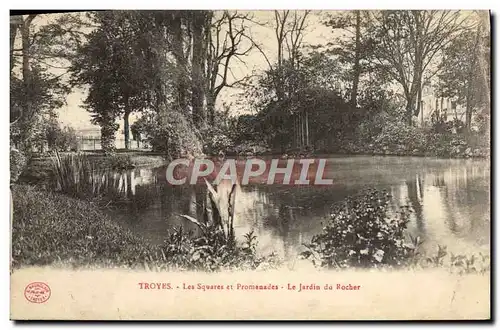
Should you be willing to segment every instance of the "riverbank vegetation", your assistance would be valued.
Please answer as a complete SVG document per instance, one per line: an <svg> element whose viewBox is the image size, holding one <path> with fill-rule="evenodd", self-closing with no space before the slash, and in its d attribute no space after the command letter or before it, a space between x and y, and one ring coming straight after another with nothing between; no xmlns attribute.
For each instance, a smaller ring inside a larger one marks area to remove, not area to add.
<svg viewBox="0 0 500 330"><path fill-rule="evenodd" d="M258 13L230 11L129 11L121 10L57 14L34 14L11 17L10 44L10 131L11 139L10 164L14 209L13 234L13 265L41 265L61 262L76 266L91 263L145 267L214 270L237 268L255 269L277 263L274 256L257 256L253 232L242 238L234 237L232 211L223 219L216 188L208 185L203 214L199 219L183 215L199 229L193 233L181 228L166 236L163 244L151 245L100 210L116 202L114 194L125 185L118 179L103 180L103 170L119 172L142 165L184 157L277 154L281 157L306 157L321 153L455 157L489 157L490 113L490 30L487 12L431 11L348 11L337 13L280 10ZM404 235L408 210L396 215L387 212L388 197L379 191L347 199L341 207L334 206L324 232L316 236L305 253L323 267L410 267L417 258L416 246L407 245ZM59 122L58 113L75 90L85 91L82 106L90 115L90 123L100 128L101 153L79 155L76 130ZM131 140L145 142L149 149L132 155L116 148L117 134L123 134L125 151L131 150ZM320 44L306 38L313 24L331 32L329 40ZM452 263L473 264L477 259L454 256ZM437 257L429 257L432 264L441 265L444 251L441 247ZM248 61L264 64L259 67L242 69ZM249 32L261 28L261 40ZM144 206L151 201L131 201Z"/></svg>
<svg viewBox="0 0 500 330"><path fill-rule="evenodd" d="M284 260L276 254L261 255L257 251L258 238L251 231L242 237L235 237L230 217L220 215L216 192L210 189L211 220L207 222L183 215L187 219L196 224L199 230L188 231L182 227L173 228L160 244L152 244L142 237L113 220L93 201L82 200L27 185L13 185L12 190L14 202L12 232L12 264L14 268L37 265L52 265L56 264L77 267L95 266L137 268L155 271L166 270L194 270L207 271L238 270L265 270L284 267ZM403 269L442 268L459 274L478 273L483 274L489 271L489 255L460 255L448 254L445 247L440 246L436 254L426 255L419 252L420 238L409 236L406 231L409 209L403 207L400 213L387 216L389 197L385 192L372 190L346 199L332 208L332 218L327 220L323 232L315 236L310 243L304 245L304 249L299 258L306 259L319 268L344 269L353 268Z"/></svg>
<svg viewBox="0 0 500 330"><path fill-rule="evenodd" d="M255 269L264 263L268 266L280 262L276 256L260 257L255 254L255 237L251 233L234 244L225 244L225 241L219 239L217 231L212 231L200 236L195 235L180 228L174 230L167 236L162 244L153 245L111 219L90 202L76 199L63 195L41 190L27 185L16 185L11 188L14 202L12 233L12 264L14 268L33 265L46 265L59 264L77 267L93 266L124 267L158 270L172 269L179 270L196 270L209 271L237 269Z"/></svg>
<svg viewBox="0 0 500 330"><path fill-rule="evenodd" d="M389 210L392 198L387 192L370 189L346 198L332 207L330 219L326 223L321 233L314 236L310 243L304 244L305 250L300 254L304 258L310 260L315 265L321 268L338 269L338 270L352 268L417 269L436 267L444 268L457 273L479 273L483 274L489 271L490 265L489 256L481 254L477 255L448 254L445 246L438 245L436 253L426 254L421 251L422 240L409 234L406 229L413 209L405 205L398 206L398 211Z"/></svg>

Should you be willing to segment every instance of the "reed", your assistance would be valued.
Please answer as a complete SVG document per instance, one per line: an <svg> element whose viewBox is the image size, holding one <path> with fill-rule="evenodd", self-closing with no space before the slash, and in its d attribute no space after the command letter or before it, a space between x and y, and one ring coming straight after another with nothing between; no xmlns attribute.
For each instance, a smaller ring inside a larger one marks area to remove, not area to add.
<svg viewBox="0 0 500 330"><path fill-rule="evenodd" d="M56 191L58 191L77 197L95 196L99 195L104 183L104 170L97 167L95 163L89 159L89 156L82 154L72 154L62 155L57 152L52 158L52 162L55 186Z"/></svg>

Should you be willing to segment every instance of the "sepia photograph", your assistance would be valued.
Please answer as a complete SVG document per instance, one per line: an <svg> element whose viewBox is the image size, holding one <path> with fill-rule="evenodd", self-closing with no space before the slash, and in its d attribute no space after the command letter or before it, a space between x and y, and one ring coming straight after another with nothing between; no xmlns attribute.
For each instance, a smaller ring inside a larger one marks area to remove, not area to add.
<svg viewBox="0 0 500 330"><path fill-rule="evenodd" d="M10 11L10 319L22 320L491 320L491 251L491 12L484 10L155 10L39 11Z"/></svg>

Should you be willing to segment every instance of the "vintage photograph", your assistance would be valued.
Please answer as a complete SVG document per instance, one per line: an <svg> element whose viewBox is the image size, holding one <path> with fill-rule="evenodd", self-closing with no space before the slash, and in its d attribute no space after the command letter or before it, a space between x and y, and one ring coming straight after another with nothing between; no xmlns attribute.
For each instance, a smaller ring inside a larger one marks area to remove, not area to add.
<svg viewBox="0 0 500 330"><path fill-rule="evenodd" d="M490 198L491 60L490 11L481 10L112 10L61 12L34 11L10 13L10 73L11 319L127 320L293 320L487 320L491 319L490 288L491 212Z"/></svg>

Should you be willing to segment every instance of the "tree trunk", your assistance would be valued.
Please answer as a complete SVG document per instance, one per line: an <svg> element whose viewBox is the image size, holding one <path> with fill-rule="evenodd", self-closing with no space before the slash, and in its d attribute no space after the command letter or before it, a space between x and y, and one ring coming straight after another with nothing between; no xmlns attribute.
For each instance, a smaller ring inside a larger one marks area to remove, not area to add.
<svg viewBox="0 0 500 330"><path fill-rule="evenodd" d="M22 26L23 21L21 16L12 16L10 19L10 71L11 73L14 65L14 58L13 53L15 44L15 40L17 33L18 29Z"/></svg>
<svg viewBox="0 0 500 330"><path fill-rule="evenodd" d="M471 97L471 93L472 87L471 89L472 82L469 80L467 84L468 85L467 89L466 100L466 126L465 124L467 133L470 133L471 125L472 114Z"/></svg>
<svg viewBox="0 0 500 330"><path fill-rule="evenodd" d="M130 111L127 109L125 112L123 119L124 119L124 130L125 148L126 150L130 149L129 127L129 119Z"/></svg>
<svg viewBox="0 0 500 330"><path fill-rule="evenodd" d="M21 115L27 121L32 121L33 112L32 105L32 77L29 60L30 60L30 27L31 23L35 16L30 14L23 22L21 27L22 41L22 72L24 92L24 104ZM26 144L28 137L25 135L20 144L25 148L29 148ZM28 134L27 130L23 135Z"/></svg>
<svg viewBox="0 0 500 330"><path fill-rule="evenodd" d="M305 115L306 121L305 120L306 130L306 147L308 147L310 142L309 141L309 124L308 119L308 115L307 111Z"/></svg>
<svg viewBox="0 0 500 330"><path fill-rule="evenodd" d="M115 130L113 126L113 121L108 122L110 123L101 123L101 146L102 150L106 153L113 152L115 148Z"/></svg>
<svg viewBox="0 0 500 330"><path fill-rule="evenodd" d="M207 103L207 111L208 121L211 126L213 126L215 123L215 98L211 93L207 93L206 97Z"/></svg>
<svg viewBox="0 0 500 330"><path fill-rule="evenodd" d="M299 121L299 114L296 114L295 127L294 132L295 130L295 135L296 147L299 147L300 145Z"/></svg>
<svg viewBox="0 0 500 330"><path fill-rule="evenodd" d="M203 11L199 12L197 11L193 13L193 43L192 66L192 96L193 120L195 127L200 128L204 126L206 121L206 115L204 109L204 101L205 97L204 88L203 70L204 64L203 47L205 16Z"/></svg>
<svg viewBox="0 0 500 330"><path fill-rule="evenodd" d="M360 76L361 72L360 65L360 34L361 34L360 30L361 20L360 12L359 9L356 13L356 21L355 44L355 55L353 73L353 84L351 92L351 97L350 102L352 107L355 108L357 105L357 97L359 81Z"/></svg>
<svg viewBox="0 0 500 330"><path fill-rule="evenodd" d="M415 116L419 117L418 116L422 110L421 108L422 96L422 84L420 83L418 87L417 96L417 103L416 107ZM423 112L422 114L422 125L423 123Z"/></svg>
<svg viewBox="0 0 500 330"><path fill-rule="evenodd" d="M188 112L187 105L187 82L186 75L187 71L186 60L183 47L184 47L181 13L178 12L174 14L172 21L173 39L173 51L176 61L176 76L177 82L176 91L177 89L176 102L178 107L181 112L186 114Z"/></svg>
<svg viewBox="0 0 500 330"><path fill-rule="evenodd" d="M406 112L406 116L407 124L411 126L412 124L412 120L415 102L415 100L411 97L407 99Z"/></svg>
<svg viewBox="0 0 500 330"><path fill-rule="evenodd" d="M304 115L305 114L301 113L301 146L302 148L305 144L305 140L304 123Z"/></svg>
<svg viewBox="0 0 500 330"><path fill-rule="evenodd" d="M477 31L474 44L473 55L472 61L469 64L468 77L467 81L466 104L466 130L468 135L471 131L472 113L473 108L472 101L474 84L477 82L473 79L474 71L478 58L481 54L478 55L477 50L479 46L479 42L481 29L481 25L478 25Z"/></svg>

